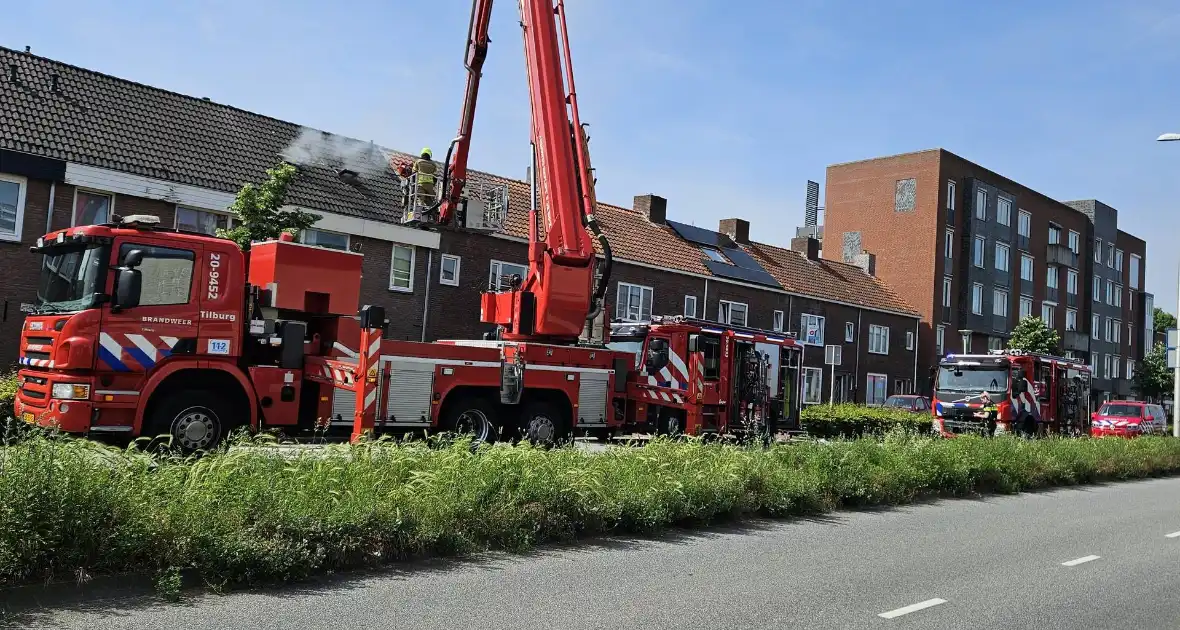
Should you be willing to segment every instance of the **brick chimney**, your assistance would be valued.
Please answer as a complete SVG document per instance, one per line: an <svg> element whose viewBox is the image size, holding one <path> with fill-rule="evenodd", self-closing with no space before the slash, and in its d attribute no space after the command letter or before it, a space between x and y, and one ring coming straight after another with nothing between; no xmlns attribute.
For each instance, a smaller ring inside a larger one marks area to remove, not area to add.
<svg viewBox="0 0 1180 630"><path fill-rule="evenodd" d="M650 223L662 225L666 223L666 209L667 201L665 198L652 194L647 194L643 195L636 195L633 199L633 209L647 218Z"/></svg>
<svg viewBox="0 0 1180 630"><path fill-rule="evenodd" d="M867 274L871 276L875 276L875 266L876 262L874 253L863 252L854 256L852 263L853 264L859 267Z"/></svg>
<svg viewBox="0 0 1180 630"><path fill-rule="evenodd" d="M745 245L749 244L749 231L750 225L748 221L738 218L730 218L728 219L722 219L719 223L719 232L727 235L735 242L741 245Z"/></svg>
<svg viewBox="0 0 1180 630"><path fill-rule="evenodd" d="M820 240L808 237L797 237L791 239L791 250L800 253L810 260L816 260L819 258Z"/></svg>

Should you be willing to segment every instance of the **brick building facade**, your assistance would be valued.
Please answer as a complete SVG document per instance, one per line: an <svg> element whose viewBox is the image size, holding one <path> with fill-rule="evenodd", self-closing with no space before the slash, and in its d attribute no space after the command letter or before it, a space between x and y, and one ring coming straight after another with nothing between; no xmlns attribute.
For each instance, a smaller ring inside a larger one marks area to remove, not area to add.
<svg viewBox="0 0 1180 630"><path fill-rule="evenodd" d="M939 356L951 352L983 352L1004 347L1013 327L1024 316L1039 316L1060 333L1063 354L1090 362L1095 373L1094 388L1101 396L1129 397L1132 366L1143 356L1144 312L1151 295L1143 293L1144 241L1117 229L1117 211L1097 201L1062 203L942 149L937 149L829 166L827 172L824 258L847 261L866 251L878 256L877 274L922 313L920 373L927 375Z"/></svg>
<svg viewBox="0 0 1180 630"><path fill-rule="evenodd" d="M0 119L0 204L14 217L6 239L0 212L0 261L9 280L0 289L5 311L0 327L0 365L14 362L23 308L36 304L40 259L27 249L45 230L107 220L113 215L147 214L159 217L163 226L205 232L233 224L226 210L243 182L258 181L282 157L301 170L287 202L324 217L300 238L307 244L348 249L363 255L361 301L386 307L390 322L388 337L411 340L477 337L490 329L479 321L479 293L504 286L503 277L522 272L527 261L528 184L483 173L470 175L468 193L501 213L502 227L491 232L449 228L429 232L400 226L401 183L388 166L390 156L401 154L222 105L137 84L0 47L0 64L16 68L0 81L1 106L39 114ZM836 368L836 398L878 403L888 394L913 390L919 342L918 313L865 266L820 259L815 241L797 238L789 249L752 241L750 224L739 218L722 219L715 230L702 230L672 221L665 197L638 195L629 209L600 203L599 220L611 240L615 260L608 300L614 317L634 320L661 314L683 314L796 333L806 340L807 403L827 402L832 382L823 360L824 343L843 346L843 363ZM86 98L89 114L78 119L57 104ZM338 152L314 150L318 139L321 147L348 147ZM45 222L52 190L53 221ZM345 167L358 176L342 177Z"/></svg>

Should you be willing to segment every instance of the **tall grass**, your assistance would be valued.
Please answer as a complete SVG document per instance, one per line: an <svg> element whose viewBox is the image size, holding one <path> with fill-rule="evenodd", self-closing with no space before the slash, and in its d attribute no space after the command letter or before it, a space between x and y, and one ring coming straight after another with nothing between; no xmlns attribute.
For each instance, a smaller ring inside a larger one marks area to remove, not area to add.
<svg viewBox="0 0 1180 630"><path fill-rule="evenodd" d="M605 533L650 532L673 525L690 525L754 515L781 517L822 512L845 506L905 503L921 496L1000 492L1180 472L1180 441L1164 438L1026 441L1013 438L940 440L894 433L884 439L747 448L716 444L658 441L642 448L615 447L603 453L501 446L471 450L465 442L451 445L372 443L291 454L256 448L235 449L194 460L164 459L78 440L36 436L0 449L0 585L87 573L142 571L174 576L177 569L196 569L207 582L220 585L292 580L327 571L389 562L410 556L463 553L494 548L519 550L544 542Z"/></svg>

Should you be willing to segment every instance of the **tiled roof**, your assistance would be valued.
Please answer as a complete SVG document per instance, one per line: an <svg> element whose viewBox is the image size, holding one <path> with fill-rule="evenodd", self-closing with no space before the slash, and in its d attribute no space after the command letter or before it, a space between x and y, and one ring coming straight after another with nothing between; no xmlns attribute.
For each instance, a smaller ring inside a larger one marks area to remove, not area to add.
<svg viewBox="0 0 1180 630"><path fill-rule="evenodd" d="M0 148L23 152L231 193L247 182L257 181L284 156L301 165L302 173L289 193L288 202L311 209L381 221L392 221L401 211L401 181L387 166L390 155L407 155L369 143L322 132L236 108L147 86L0 46ZM917 313L884 284L853 266L827 261L808 261L797 252L757 243L746 249L791 293L910 314ZM599 203L598 217L617 258L710 277L700 248L683 240L667 225L654 225L631 209ZM469 175L469 192L483 185L508 185L509 212L504 230L511 236L527 237L529 194L527 183L475 171ZM335 175L341 167L360 173L362 186L347 184ZM17 82L10 81L9 66L16 66ZM293 145L297 155L281 155ZM56 75L58 91L52 90Z"/></svg>

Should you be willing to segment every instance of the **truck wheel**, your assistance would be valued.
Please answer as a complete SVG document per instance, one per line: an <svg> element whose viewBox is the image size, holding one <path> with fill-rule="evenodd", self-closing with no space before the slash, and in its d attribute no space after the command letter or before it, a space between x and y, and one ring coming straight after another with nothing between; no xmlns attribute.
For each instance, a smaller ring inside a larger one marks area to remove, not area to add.
<svg viewBox="0 0 1180 630"><path fill-rule="evenodd" d="M150 425L156 434L165 434L171 437L172 445L187 455L200 450L211 450L223 440L233 426L226 406L214 392L201 391L199 392L186 392L169 396L155 409Z"/></svg>
<svg viewBox="0 0 1180 630"><path fill-rule="evenodd" d="M684 432L684 421L676 411L668 409L661 410L657 428L657 434L668 436L674 438L681 437Z"/></svg>
<svg viewBox="0 0 1180 630"><path fill-rule="evenodd" d="M521 419L521 430L527 440L536 445L550 447L564 443L568 440L570 433L569 422L556 406L546 403L534 403L526 406Z"/></svg>
<svg viewBox="0 0 1180 630"><path fill-rule="evenodd" d="M487 401L481 398L472 397L462 399L449 406L442 423L444 430L463 435L472 435L473 444L497 442L498 432L495 420L496 414L493 406Z"/></svg>

